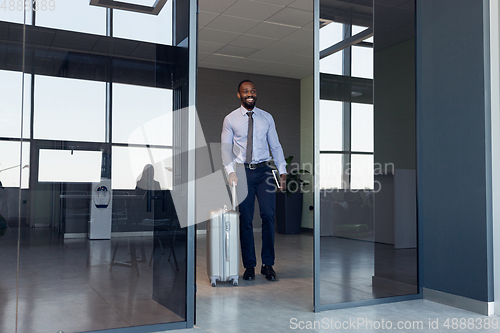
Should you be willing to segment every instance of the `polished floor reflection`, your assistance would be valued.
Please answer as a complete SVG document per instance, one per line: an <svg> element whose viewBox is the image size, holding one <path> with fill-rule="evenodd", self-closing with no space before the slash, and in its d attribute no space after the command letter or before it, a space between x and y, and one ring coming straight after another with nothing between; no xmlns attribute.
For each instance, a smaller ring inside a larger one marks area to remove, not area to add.
<svg viewBox="0 0 500 333"><path fill-rule="evenodd" d="M153 237L126 237L95 241L84 239L65 239L48 228L33 229L25 227L19 229L11 227L0 241L2 279L0 281L0 332L13 332L15 323L17 235L20 230L19 311L18 332L76 332L163 323L184 320L152 299L153 291L153 267L151 263L153 247ZM174 274L177 270L173 260L168 261L169 248L164 248L163 254L156 250L154 261L160 259ZM178 256L177 260L184 262L185 258ZM178 246L186 246L181 241Z"/></svg>
<svg viewBox="0 0 500 333"><path fill-rule="evenodd" d="M327 304L340 303L412 294L418 293L417 274L417 249L395 249L393 244L385 244L353 239L334 237L321 237L320 253L321 267L321 304Z"/></svg>
<svg viewBox="0 0 500 333"><path fill-rule="evenodd" d="M206 270L205 235L198 235L197 256L197 314L199 323L214 322L240 316L240 312L250 307L264 315L275 308L312 311L312 290L313 286L312 275L313 266L312 259L313 239L312 234L304 233L300 235L288 235L276 234L276 260L275 269L280 279L278 283L271 283L258 273L256 281L245 281L241 279L239 287L234 287L229 283L220 283L214 289L210 286ZM413 267L416 260L416 249L394 250L394 246L337 237L321 237L321 304L339 303L417 293L416 272ZM260 232L255 232L257 255L258 257L260 245ZM377 276L375 276L375 257L376 259ZM244 270L240 264L240 276Z"/></svg>
<svg viewBox="0 0 500 333"><path fill-rule="evenodd" d="M197 235L197 284L198 288L196 316L198 325L217 324L240 319L247 311L257 318L266 316L277 309L284 312L289 311L297 311L308 312L312 310L312 249L313 241L312 234L294 235L286 235L276 234L275 245L276 256L275 269L279 278L279 282L268 282L260 272L260 258L261 232L255 232L255 241L257 260L256 279L252 281L246 281L240 278L238 286L234 286L230 283L218 283L216 287L211 287L206 268L206 235ZM240 277L244 271L240 260ZM228 328L227 332L236 332L239 330L232 330Z"/></svg>

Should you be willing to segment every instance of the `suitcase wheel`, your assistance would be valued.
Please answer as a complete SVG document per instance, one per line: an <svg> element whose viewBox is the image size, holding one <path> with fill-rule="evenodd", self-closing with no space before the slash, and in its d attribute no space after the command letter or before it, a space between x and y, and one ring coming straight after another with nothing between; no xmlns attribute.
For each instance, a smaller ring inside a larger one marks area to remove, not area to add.
<svg viewBox="0 0 500 333"><path fill-rule="evenodd" d="M233 280L232 282L233 286L237 286L238 285L238 281L237 280Z"/></svg>
<svg viewBox="0 0 500 333"><path fill-rule="evenodd" d="M217 278L212 278L210 279L211 281L211 286L213 287L217 286L216 285Z"/></svg>
<svg viewBox="0 0 500 333"><path fill-rule="evenodd" d="M216 282L211 282L211 286L214 287L216 286Z"/></svg>

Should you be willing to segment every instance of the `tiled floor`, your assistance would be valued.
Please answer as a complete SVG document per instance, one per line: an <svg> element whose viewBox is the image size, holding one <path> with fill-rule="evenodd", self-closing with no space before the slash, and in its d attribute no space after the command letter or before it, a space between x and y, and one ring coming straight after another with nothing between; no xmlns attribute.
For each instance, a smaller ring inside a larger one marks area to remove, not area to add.
<svg viewBox="0 0 500 333"><path fill-rule="evenodd" d="M20 259L19 328L18 332L27 333L64 331L65 333L141 325L180 320L177 316L152 300L153 269L148 263L152 250L152 238L140 237L101 242L89 242L85 239L65 240L48 229L21 228ZM281 281L269 282L259 273L255 281L242 281L237 288L228 283L219 283L215 288L211 287L206 272L205 235L198 235L197 267L197 325L192 329L179 332L288 332L319 320L323 327L312 331L335 331L335 325L360 320L370 320L375 326L371 330L361 325L355 332L386 332L390 331L413 332L444 332L446 318L472 318L475 324L495 319L423 300L411 301L323 312L318 314L312 312L312 238L311 234L293 235L278 235L276 237L276 270ZM342 301L356 296L367 299L375 297L369 286L369 280L374 273L373 244L338 240L329 251L336 256L321 256L322 264L333 287L329 289L323 280L322 300ZM13 228L0 240L0 332L13 333L16 317L15 304L16 300L17 230ZM116 261L130 261L130 250L135 244L139 261L137 268L114 266L110 271L113 249L119 244ZM399 320L407 324L415 321L422 322L424 329L376 329L382 320L390 320L395 326ZM499 332L500 330L484 330L470 329L470 325L464 330L447 330L465 332ZM438 318L439 330L429 328L429 318L433 323ZM256 247L260 246L259 233L256 233ZM174 269L173 262L163 261Z"/></svg>
<svg viewBox="0 0 500 333"><path fill-rule="evenodd" d="M255 332L294 332L298 331L307 332L407 332L429 333L444 332L476 333L481 332L500 332L500 318L496 316L487 317L463 310L424 300L409 301L338 310L326 311L319 313L279 308L269 309L265 315L260 311L252 307L237 316L233 316L230 320L221 320L215 323L199 322L194 329L169 331L179 333L231 333L236 332L240 333ZM496 324L497 329L479 329L479 323L484 326L487 322ZM465 329L460 329L460 320L467 322ZM307 329L309 325L313 325L316 320L316 328ZM454 326L453 318L457 319L457 327ZM449 327L445 326L448 319ZM338 324L345 327L340 329Z"/></svg>

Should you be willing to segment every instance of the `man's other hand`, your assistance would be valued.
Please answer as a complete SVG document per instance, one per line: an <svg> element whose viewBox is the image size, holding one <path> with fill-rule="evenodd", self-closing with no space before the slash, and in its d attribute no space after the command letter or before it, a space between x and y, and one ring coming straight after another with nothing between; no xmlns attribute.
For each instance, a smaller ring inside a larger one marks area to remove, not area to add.
<svg viewBox="0 0 500 333"><path fill-rule="evenodd" d="M286 191L286 174L281 174L280 177L280 189L282 192Z"/></svg>
<svg viewBox="0 0 500 333"><path fill-rule="evenodd" d="M234 182L236 186L238 183L238 177L237 177L235 172L231 172L228 177L228 182L231 187L233 183Z"/></svg>

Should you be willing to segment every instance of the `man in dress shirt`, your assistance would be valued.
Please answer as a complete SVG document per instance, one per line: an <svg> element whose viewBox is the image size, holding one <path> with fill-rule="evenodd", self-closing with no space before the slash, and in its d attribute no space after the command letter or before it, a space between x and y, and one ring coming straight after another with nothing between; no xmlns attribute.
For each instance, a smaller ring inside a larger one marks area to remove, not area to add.
<svg viewBox="0 0 500 333"><path fill-rule="evenodd" d="M258 199L262 221L262 244L261 257L262 263L261 272L267 280L274 281L278 280L273 267L275 258L274 243L275 221L275 187L272 173L269 163L271 159L269 147L280 175L280 188L284 191L286 184L286 164L282 148L279 141L273 117L267 112L256 107L257 95L255 86L249 79L239 83L237 95L242 105L225 117L221 136L223 164L228 175L229 184L238 183L238 179L246 179L248 195L245 197L241 195L241 191L237 191L239 199L244 198L239 206L240 216L240 238L242 258L245 269L243 280L255 280L255 274L256 260L252 219L253 221L255 197Z"/></svg>

